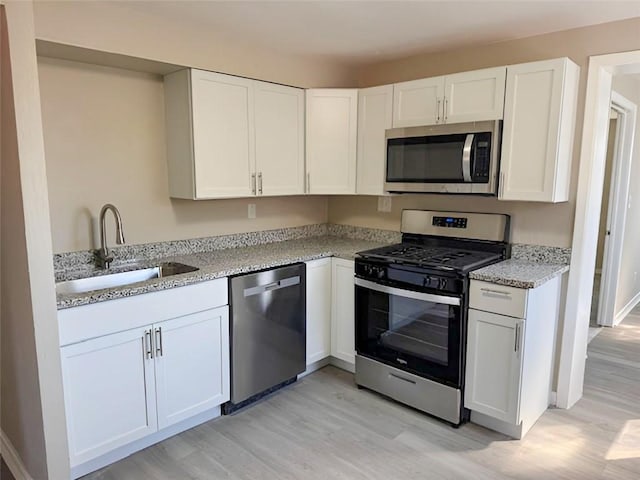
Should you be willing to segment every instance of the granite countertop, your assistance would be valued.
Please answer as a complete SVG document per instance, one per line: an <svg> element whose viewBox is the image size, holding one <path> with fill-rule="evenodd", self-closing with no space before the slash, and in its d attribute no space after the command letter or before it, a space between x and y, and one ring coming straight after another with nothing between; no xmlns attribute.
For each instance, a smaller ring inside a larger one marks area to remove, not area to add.
<svg viewBox="0 0 640 480"><path fill-rule="evenodd" d="M510 259L474 271L470 273L470 279L480 280L511 287L527 289L537 288L553 278L569 270L569 264L536 263L529 260L517 259Z"/></svg>
<svg viewBox="0 0 640 480"><path fill-rule="evenodd" d="M104 274L117 273L152 266L162 262L178 262L200 268L195 272L154 279L125 286L92 291L83 293L57 295L57 304L58 310L183 286L227 276L270 268L298 262L333 256L346 259L354 259L357 252L385 245L379 241L357 240L332 236L320 236L270 243L247 247L222 249L199 253L164 257L149 261L124 264L106 271L91 268L82 270L58 272L56 276L57 282Z"/></svg>

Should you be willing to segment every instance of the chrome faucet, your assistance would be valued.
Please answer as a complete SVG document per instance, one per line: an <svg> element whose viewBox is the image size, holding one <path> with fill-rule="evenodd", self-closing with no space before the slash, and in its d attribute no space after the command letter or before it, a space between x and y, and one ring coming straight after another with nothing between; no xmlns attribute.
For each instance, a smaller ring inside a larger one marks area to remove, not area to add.
<svg viewBox="0 0 640 480"><path fill-rule="evenodd" d="M120 245L125 243L123 232L121 216L117 208L111 204L105 204L100 211L100 234L101 248L93 252L97 267L105 269L109 268L113 258L109 253L106 238L106 225L105 218L107 210L111 210L114 215L116 224L116 244Z"/></svg>

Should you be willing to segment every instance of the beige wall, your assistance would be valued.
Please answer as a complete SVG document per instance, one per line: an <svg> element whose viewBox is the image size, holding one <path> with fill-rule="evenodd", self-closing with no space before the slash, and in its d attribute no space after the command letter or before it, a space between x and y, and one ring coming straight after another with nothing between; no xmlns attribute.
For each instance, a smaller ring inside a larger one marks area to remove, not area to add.
<svg viewBox="0 0 640 480"><path fill-rule="evenodd" d="M35 48L32 5L28 2L7 2L2 8L1 75L1 110L2 138L0 174L0 277L1 312L0 317L2 368L2 401L0 419L3 434L19 458L13 460L22 464L28 477L38 480L70 477L64 413L54 287L49 217Z"/></svg>
<svg viewBox="0 0 640 480"><path fill-rule="evenodd" d="M169 199L165 144L164 104L162 76L52 59L39 58L39 68L54 251L60 252L89 249L96 246L95 219L104 203L114 203L122 213L127 243L134 244L303 225L327 222L327 201L325 197L281 197L249 199L200 201ZM257 219L247 219L247 206L250 202L257 205ZM115 236L110 232L108 241L112 243Z"/></svg>
<svg viewBox="0 0 640 480"><path fill-rule="evenodd" d="M3 9L2 14L1 62L1 119L2 131L0 177L0 275L2 279L0 286L1 307L0 316L2 368L1 377L2 402L0 416L0 423L2 430L18 453L29 472L34 478L43 479L47 477L46 459L33 318L31 301L20 174L15 114L6 20Z"/></svg>
<svg viewBox="0 0 640 480"><path fill-rule="evenodd" d="M359 85L364 87L482 68L567 56L582 66L572 168L570 202L562 204L549 205L515 202L499 202L495 199L473 198L469 197L453 198L431 195L394 198L394 208L392 214L376 213L376 198L349 197L331 198L329 204L329 221L337 223L353 223L364 226L376 226L384 228L398 228L400 209L405 208L439 208L508 213L513 216L513 241L567 247L571 246L577 187L579 140L581 136L588 56L606 53L640 49L640 18L635 19L488 45L432 54L414 56L401 60L371 65L361 69L359 75Z"/></svg>
<svg viewBox="0 0 640 480"><path fill-rule="evenodd" d="M115 53L119 53L169 63L199 68L302 87L351 86L355 84L355 69L321 58L284 55L257 45L243 44L241 39L225 37L205 25L193 22L188 25L171 19L146 13L139 9L131 9L123 2L91 1L47 1L36 1L35 9L36 34L37 38Z"/></svg>
<svg viewBox="0 0 640 480"><path fill-rule="evenodd" d="M640 115L636 124L635 138L631 169L626 219L623 242L622 260L619 273L615 309L616 316L640 294L640 280L638 276L640 269L640 251L638 244L640 237ZM640 107L640 82L634 78L615 76L612 88Z"/></svg>

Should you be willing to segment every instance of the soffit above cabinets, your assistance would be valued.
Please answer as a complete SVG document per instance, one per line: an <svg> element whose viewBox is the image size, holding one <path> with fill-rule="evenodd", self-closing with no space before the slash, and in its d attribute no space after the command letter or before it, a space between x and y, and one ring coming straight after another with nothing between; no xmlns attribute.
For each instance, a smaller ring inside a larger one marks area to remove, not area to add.
<svg viewBox="0 0 640 480"><path fill-rule="evenodd" d="M81 47L38 39L36 41L36 51L38 56L80 62L109 67L120 68L133 71L143 72L161 75L165 75L183 69L183 66L160 62L147 59Z"/></svg>

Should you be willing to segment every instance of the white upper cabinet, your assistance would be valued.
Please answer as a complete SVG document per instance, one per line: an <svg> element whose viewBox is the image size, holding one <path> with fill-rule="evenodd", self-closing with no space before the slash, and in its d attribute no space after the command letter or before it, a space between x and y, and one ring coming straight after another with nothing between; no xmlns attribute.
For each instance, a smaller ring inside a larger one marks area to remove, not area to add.
<svg viewBox="0 0 640 480"><path fill-rule="evenodd" d="M567 201L569 197L569 186L579 73L579 67L566 57L552 60L515 65L507 67L504 125L503 130L499 198L503 200L535 201L552 203Z"/></svg>
<svg viewBox="0 0 640 480"><path fill-rule="evenodd" d="M170 196L177 198L200 199L246 197L257 195L278 195L303 193L304 143L304 90L271 84L233 76L192 69L186 69L165 76L165 95Z"/></svg>
<svg viewBox="0 0 640 480"><path fill-rule="evenodd" d="M503 119L506 67L498 67L449 75L445 76L445 95L443 107L445 123L456 123Z"/></svg>
<svg viewBox="0 0 640 480"><path fill-rule="evenodd" d="M386 146L385 141L385 130L392 127L393 85L388 85L358 90L358 121L357 144L357 179L356 190L357 194L384 195L385 167Z"/></svg>
<svg viewBox="0 0 640 480"><path fill-rule="evenodd" d="M255 154L256 194L265 196L282 195L295 195L304 193L304 163L305 141L304 120L305 98L304 90L287 86L255 81L254 86L255 112Z"/></svg>
<svg viewBox="0 0 640 480"><path fill-rule="evenodd" d="M356 182L357 107L357 89L311 89L306 91L306 150L307 192L313 194L354 194Z"/></svg>
<svg viewBox="0 0 640 480"><path fill-rule="evenodd" d="M428 125L442 123L443 119L442 105L444 98L444 91L445 77L441 76L393 84L393 128Z"/></svg>
<svg viewBox="0 0 640 480"><path fill-rule="evenodd" d="M498 67L405 82L394 84L393 117L393 128L432 125L444 123L455 123L501 119L503 114L506 67Z"/></svg>

